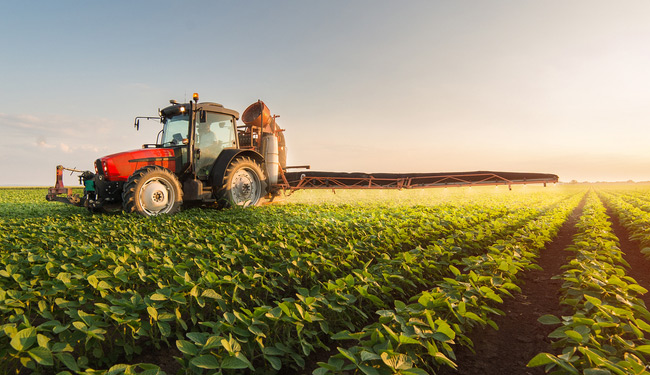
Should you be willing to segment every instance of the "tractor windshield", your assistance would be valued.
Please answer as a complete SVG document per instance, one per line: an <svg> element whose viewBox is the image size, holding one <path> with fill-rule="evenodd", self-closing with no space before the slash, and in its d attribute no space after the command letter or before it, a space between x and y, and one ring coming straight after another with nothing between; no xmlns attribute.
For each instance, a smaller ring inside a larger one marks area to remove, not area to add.
<svg viewBox="0 0 650 375"><path fill-rule="evenodd" d="M174 116L169 118L165 118L164 123L162 141L163 146L177 145L186 144L188 138L189 130L189 114Z"/></svg>

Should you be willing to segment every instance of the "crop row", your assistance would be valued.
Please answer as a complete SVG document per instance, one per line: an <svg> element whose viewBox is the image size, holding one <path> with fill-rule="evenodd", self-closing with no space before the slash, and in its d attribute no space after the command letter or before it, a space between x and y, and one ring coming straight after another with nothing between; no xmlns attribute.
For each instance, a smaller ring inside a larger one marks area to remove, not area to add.
<svg viewBox="0 0 650 375"><path fill-rule="evenodd" d="M440 267L428 254L433 244L447 252L458 244L477 249L538 214L539 209L526 208L521 204L483 207L477 205L421 207L394 209L297 206L228 212L190 211L171 218L142 219L130 216L101 216L73 215L64 219L44 218L7 219L0 222L0 239L4 252L0 254L0 312L3 324L0 328L0 357L3 370L52 367L76 371L128 360L150 346L173 345L173 339L187 358L182 362L191 370L217 366L229 368L268 366L269 371L285 366L301 366L305 357L341 328L353 329L368 319L368 314L398 298L406 298L427 286L429 274ZM538 205L541 200L529 200L528 205Z"/></svg>
<svg viewBox="0 0 650 375"><path fill-rule="evenodd" d="M631 239L639 241L646 256L650 256L650 227L650 213L647 206L638 202L630 203L630 196L626 194L614 193L601 193L601 194L610 207L611 206L623 226L629 231Z"/></svg>
<svg viewBox="0 0 650 375"><path fill-rule="evenodd" d="M394 308L378 310L379 319L356 332L341 331L334 337L346 345L338 347L339 354L330 357L328 361L319 363L320 368L314 371L315 375L354 373L373 374L425 374L441 365L455 367L454 345L473 346L467 334L475 326L488 324L497 329L491 315L503 313L493 306L502 302L502 296L511 296L511 291L520 291L516 277L521 271L537 267L534 262L539 252L554 236L571 211L576 207L582 196L578 195L559 204L485 248L484 252L476 254L465 254L461 257L449 261L446 267L448 275L435 282L433 288L414 295L406 302L396 300L393 304Z"/></svg>
<svg viewBox="0 0 650 375"><path fill-rule="evenodd" d="M573 239L573 245L566 249L574 253L573 258L564 268L561 303L570 307L572 315L559 317L552 315L545 315L540 318L541 323L560 326L549 335L555 347L561 350L561 354L540 353L529 362L528 366L545 366L546 372L555 371L571 374L650 374L646 369L648 363L643 356L650 354L650 340L645 338L645 333L650 332L650 314L639 296L648 292L627 275L624 267L628 267L618 246L618 239L612 232L605 208L595 193L590 191L577 226L578 232Z"/></svg>

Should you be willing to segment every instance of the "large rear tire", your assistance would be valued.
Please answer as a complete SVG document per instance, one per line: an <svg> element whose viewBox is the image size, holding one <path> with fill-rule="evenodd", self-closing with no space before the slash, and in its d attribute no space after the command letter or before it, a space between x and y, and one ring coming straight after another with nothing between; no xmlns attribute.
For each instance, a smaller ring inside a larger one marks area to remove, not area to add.
<svg viewBox="0 0 650 375"><path fill-rule="evenodd" d="M255 161L248 157L237 157L231 163L225 171L223 183L221 187L217 192L217 196L218 202L221 207L228 207L237 206L244 207L257 206L261 204L263 197L267 195L267 185L266 178L261 166Z"/></svg>
<svg viewBox="0 0 650 375"><path fill-rule="evenodd" d="M123 210L129 213L134 212L144 216L154 216L162 214L173 214L179 211L182 204L182 191L180 183L177 177L169 170L159 166L146 166L135 171L128 179L124 186L122 196Z"/></svg>

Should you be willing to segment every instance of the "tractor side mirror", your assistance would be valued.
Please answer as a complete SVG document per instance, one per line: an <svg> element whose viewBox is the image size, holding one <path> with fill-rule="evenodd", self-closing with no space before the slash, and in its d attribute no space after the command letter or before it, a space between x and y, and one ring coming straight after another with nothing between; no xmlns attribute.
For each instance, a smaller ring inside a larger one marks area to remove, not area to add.
<svg viewBox="0 0 650 375"><path fill-rule="evenodd" d="M134 125L134 127L137 128L135 129L139 131L139 119L136 118Z"/></svg>
<svg viewBox="0 0 650 375"><path fill-rule="evenodd" d="M205 110L201 110L199 113L199 122L201 123L205 123L207 120L207 115Z"/></svg>

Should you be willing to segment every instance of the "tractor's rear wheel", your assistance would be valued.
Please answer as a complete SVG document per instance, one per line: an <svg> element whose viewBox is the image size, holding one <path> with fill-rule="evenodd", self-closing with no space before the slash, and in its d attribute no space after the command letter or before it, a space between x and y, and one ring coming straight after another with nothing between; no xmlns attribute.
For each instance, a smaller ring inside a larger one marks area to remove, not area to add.
<svg viewBox="0 0 650 375"><path fill-rule="evenodd" d="M182 191L180 183L178 179L170 170L157 166L146 166L135 171L129 178L123 187L122 202L124 211L129 212L134 212L146 216L154 216L162 214L172 214L179 211L182 204Z"/></svg>
<svg viewBox="0 0 650 375"><path fill-rule="evenodd" d="M218 202L221 207L241 206L242 207L256 206L261 204L263 198L267 193L267 185L266 178L261 166L255 161L248 157L239 157L234 159L226 170L222 186L217 193Z"/></svg>

